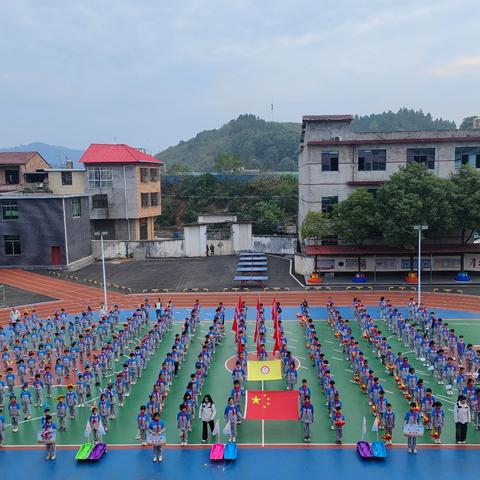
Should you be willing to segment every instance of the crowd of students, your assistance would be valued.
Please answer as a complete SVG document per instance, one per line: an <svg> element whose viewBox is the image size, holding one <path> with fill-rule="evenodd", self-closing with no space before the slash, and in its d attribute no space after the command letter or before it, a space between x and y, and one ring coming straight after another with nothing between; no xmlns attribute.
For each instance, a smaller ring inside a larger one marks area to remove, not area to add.
<svg viewBox="0 0 480 480"><path fill-rule="evenodd" d="M0 409L3 409L4 401L8 398L7 409L13 433L18 432L22 423L20 416L25 422L31 419L32 407L43 409L38 439L48 446L47 459L56 459L55 442L45 441L68 429L68 420L75 421L79 408L91 408L85 432L92 435L94 443L98 443L130 393L132 387L142 375L152 354L159 347L166 331L171 327L173 306L170 301L163 309L157 310L156 324L149 324L150 308L147 298L146 303L137 308L123 323L120 319L120 312L117 306L108 311L102 304L96 316L90 307L72 319L64 309L45 319L41 319L35 310L27 311L21 316L13 308L8 327L0 327L0 349L2 353L2 368L5 378L0 373ZM5 442L6 418L0 413L0 446ZM20 395L15 394L15 387L20 387ZM122 367L118 372L116 361L121 363ZM57 423L53 422L52 410L57 418ZM46 402L54 402L53 410ZM103 390L101 384L108 380L107 384Z"/></svg>

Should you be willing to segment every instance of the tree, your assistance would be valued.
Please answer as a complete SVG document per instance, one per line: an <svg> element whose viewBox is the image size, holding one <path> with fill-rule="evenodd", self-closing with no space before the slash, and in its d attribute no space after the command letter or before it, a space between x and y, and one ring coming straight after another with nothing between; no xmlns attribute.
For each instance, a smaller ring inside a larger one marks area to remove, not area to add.
<svg viewBox="0 0 480 480"><path fill-rule="evenodd" d="M451 184L450 180L440 179L427 169L425 165L418 163L411 163L391 176L390 180L383 185L378 191L377 196L378 207L376 217L377 227L388 245L414 249L418 235L413 226L419 224L427 224L429 228L428 233L433 235L450 231L454 228L453 212L449 199L449 191ZM413 255L410 262L413 270Z"/></svg>
<svg viewBox="0 0 480 480"><path fill-rule="evenodd" d="M450 190L450 200L453 210L455 222L455 229L461 232L461 245L465 246L470 240L475 231L480 229L480 173L475 169L469 165L463 165L451 178L452 187ZM461 257L461 271L464 271L464 255L462 252Z"/></svg>
<svg viewBox="0 0 480 480"><path fill-rule="evenodd" d="M281 226L285 224L286 214L284 210L274 203L262 201L256 204L255 210L257 219L254 225L255 230L260 229L263 233L270 234L277 233Z"/></svg>
<svg viewBox="0 0 480 480"><path fill-rule="evenodd" d="M474 128L473 123L474 119L478 117L475 115L471 116L469 116L464 118L459 128L462 129L472 129Z"/></svg>
<svg viewBox="0 0 480 480"><path fill-rule="evenodd" d="M225 172L235 172L244 168L244 164L242 160L237 156L233 155L221 154L217 159L215 163L214 167L216 171Z"/></svg>
<svg viewBox="0 0 480 480"><path fill-rule="evenodd" d="M312 239L315 246L319 243L323 237L331 233L332 227L330 218L322 212L309 211L302 222L301 229L301 235L303 239ZM314 264L314 271L318 272L317 263L317 255L315 255Z"/></svg>
<svg viewBox="0 0 480 480"><path fill-rule="evenodd" d="M340 202L335 208L332 216L333 228L336 233L344 242L360 246L368 238L374 235L376 231L375 213L377 206L372 194L365 189L360 188L352 193L346 200ZM361 272L361 256L358 254L358 271Z"/></svg>
<svg viewBox="0 0 480 480"><path fill-rule="evenodd" d="M189 166L180 164L173 163L167 165L167 172L170 174L182 173L187 172L191 172L191 170Z"/></svg>

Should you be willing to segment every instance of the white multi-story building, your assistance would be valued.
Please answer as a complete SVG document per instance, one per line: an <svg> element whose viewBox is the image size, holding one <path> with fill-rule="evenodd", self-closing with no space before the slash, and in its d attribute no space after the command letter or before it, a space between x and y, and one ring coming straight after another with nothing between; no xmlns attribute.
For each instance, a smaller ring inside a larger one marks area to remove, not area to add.
<svg viewBox="0 0 480 480"><path fill-rule="evenodd" d="M352 115L305 115L303 119L298 163L299 173L299 226L308 211L320 211L329 212L335 204L347 198L350 193L360 186L368 189L373 192L395 172L409 162L423 162L439 177L446 178L460 166L467 163L480 169L480 128L465 130L419 131L376 133L354 133L351 129Z"/></svg>

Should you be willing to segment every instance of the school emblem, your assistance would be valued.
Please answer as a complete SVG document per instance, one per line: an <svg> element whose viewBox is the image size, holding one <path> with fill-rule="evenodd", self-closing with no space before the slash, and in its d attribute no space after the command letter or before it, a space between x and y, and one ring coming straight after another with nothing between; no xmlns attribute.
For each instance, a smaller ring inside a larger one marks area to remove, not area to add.
<svg viewBox="0 0 480 480"><path fill-rule="evenodd" d="M267 365L263 365L260 370L261 373L265 375L269 374L270 373L270 369Z"/></svg>

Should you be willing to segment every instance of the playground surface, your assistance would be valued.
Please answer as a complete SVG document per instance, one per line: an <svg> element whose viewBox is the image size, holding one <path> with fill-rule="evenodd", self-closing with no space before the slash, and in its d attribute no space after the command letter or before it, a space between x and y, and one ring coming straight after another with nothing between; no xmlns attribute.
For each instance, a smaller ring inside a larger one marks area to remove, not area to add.
<svg viewBox="0 0 480 480"><path fill-rule="evenodd" d="M232 378L225 366L236 351L232 331L233 306L238 300L238 294L210 292L206 294L163 294L162 299L172 298L174 305L174 325L152 357L147 368L133 389L104 438L109 447L108 455L97 464L79 464L74 461L75 448L86 440L84 434L88 408L79 409L76 422L67 421L67 431L58 435L58 457L56 462L43 461L44 451L34 443L42 410L35 408L31 420L21 422L20 431L14 435L7 427L5 447L0 450L0 470L6 479L15 478L20 473L31 478L66 477L74 479L89 475L101 475L107 478L150 478L157 473L169 478L173 475L193 475L197 478L248 478L256 474L259 464L263 474L270 474L280 478L298 478L300 469L311 476L321 471L324 478L334 478L340 469L349 478L360 475L387 475L393 479L419 474L429 468L437 479L450 478L459 462L463 466L462 478L473 478L480 441L480 433L469 427L467 446L454 445L453 404L455 398L446 394L445 385L438 385L413 355L409 356L418 373L442 402L446 416L446 426L442 435L443 445L436 446L427 433L419 442L419 453L416 457L406 453L405 440L399 427L394 431L393 445L386 460L366 463L359 459L353 447L361 435L363 416L367 421L366 439L373 442L377 435L371 431L373 420L367 398L352 380L352 372L331 329L327 325L325 303L330 294L340 306L342 316L353 320L352 297L361 296L373 318L378 318L379 311L376 305L381 292L262 292L260 299L268 307L274 297L283 304L282 318L290 349L299 362L299 380L306 378L312 391L316 419L311 429L312 443L304 446L302 424L294 421L244 421L238 431L239 457L236 463L211 464L209 460L209 448L200 443L201 423L198 419L194 421L188 447L180 449L175 418L190 374L203 338L213 318L214 306L222 300L227 307L225 337L217 348L202 394L210 393L216 403L220 419L232 386ZM162 466L152 464L150 448L139 446L136 437L136 415L140 405L144 404L158 374L160 363L170 349L174 334L181 330L181 322L197 297L202 302L201 323L189 348L186 358L166 400L162 416L167 426L167 445ZM346 421L343 446L334 446L335 437L329 423L324 398L307 352L302 328L296 316L302 297L307 297L322 348L330 362L332 372L342 399ZM59 300L36 304L41 315L47 315L64 305L71 315L82 311L86 304L98 305L103 296L102 290L23 271L0 270L0 282ZM430 294L424 296L425 303L471 343L480 345L480 298L467 295ZM361 336L357 325L352 320L353 334L360 342L383 386L400 422L407 408L406 400ZM117 293L111 295L111 302L119 303L124 317L143 300L144 295L126 295ZM248 292L241 295L248 305L248 344L252 350L257 293ZM386 296L397 306L404 307L412 294L408 292L386 292ZM266 307L268 350L273 348L271 310ZM264 382L264 390L282 390L286 387L283 381ZM406 352L406 348L393 337L389 339L394 351ZM262 382L248 382L247 389L262 390ZM8 310L2 310L0 318L4 323L8 316ZM96 390L90 403L94 403L100 392ZM56 393L65 392L64 387L59 387Z"/></svg>

